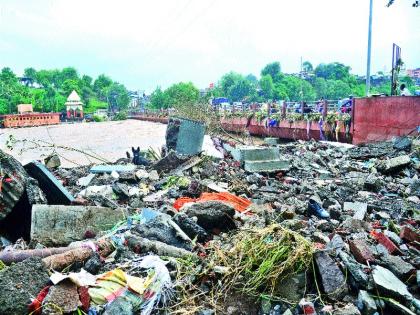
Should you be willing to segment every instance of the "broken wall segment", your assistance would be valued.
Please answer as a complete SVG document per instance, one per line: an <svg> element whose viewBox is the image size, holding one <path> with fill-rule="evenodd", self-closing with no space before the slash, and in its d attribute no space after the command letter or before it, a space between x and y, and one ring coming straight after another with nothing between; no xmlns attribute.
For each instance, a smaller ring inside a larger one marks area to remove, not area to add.
<svg viewBox="0 0 420 315"><path fill-rule="evenodd" d="M173 150L182 155L193 155L197 154L201 152L205 133L206 129L204 123L192 120L180 118L170 118L168 124L166 135L166 144L168 151Z"/></svg>
<svg viewBox="0 0 420 315"><path fill-rule="evenodd" d="M66 245L74 241L85 239L86 232L96 235L97 233L111 229L117 223L125 218L124 210L120 209L114 209L102 207L89 206L85 207L81 206L40 205L39 205L33 205L32 210L31 240L36 241L48 246L62 245Z"/></svg>

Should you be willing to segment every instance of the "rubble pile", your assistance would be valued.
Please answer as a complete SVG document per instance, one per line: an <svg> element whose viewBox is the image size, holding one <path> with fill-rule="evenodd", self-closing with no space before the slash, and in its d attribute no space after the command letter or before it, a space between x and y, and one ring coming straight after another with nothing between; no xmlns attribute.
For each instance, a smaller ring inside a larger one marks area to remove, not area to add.
<svg viewBox="0 0 420 315"><path fill-rule="evenodd" d="M356 147L343 144L311 141L250 147L243 147L217 139L217 147L226 158L221 159L199 154L187 156L171 151L164 157L153 160L136 150L136 165L130 158L122 158L115 164L86 166L63 169L57 156L47 158L44 164L35 161L23 166L11 156L0 151L0 314L268 314L273 315L288 314L420 314L419 288L420 284L420 178L420 144L418 139L404 137L395 140Z"/></svg>

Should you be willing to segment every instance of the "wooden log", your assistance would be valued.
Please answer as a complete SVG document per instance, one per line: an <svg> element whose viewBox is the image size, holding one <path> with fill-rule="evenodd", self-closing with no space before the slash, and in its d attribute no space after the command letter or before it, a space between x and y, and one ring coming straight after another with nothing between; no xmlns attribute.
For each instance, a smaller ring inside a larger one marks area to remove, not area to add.
<svg viewBox="0 0 420 315"><path fill-rule="evenodd" d="M130 236L126 238L127 244L129 248L133 251L137 253L143 253L152 252L157 255L161 256L165 256L179 258L189 257L192 258L198 258L194 253L181 248L166 244L162 242L156 241L151 240L137 236Z"/></svg>
<svg viewBox="0 0 420 315"><path fill-rule="evenodd" d="M69 247L59 247L57 248L50 248L38 249L22 250L4 251L0 252L0 261L7 265L19 262L31 257L38 257L42 258L57 254L60 254L73 249Z"/></svg>

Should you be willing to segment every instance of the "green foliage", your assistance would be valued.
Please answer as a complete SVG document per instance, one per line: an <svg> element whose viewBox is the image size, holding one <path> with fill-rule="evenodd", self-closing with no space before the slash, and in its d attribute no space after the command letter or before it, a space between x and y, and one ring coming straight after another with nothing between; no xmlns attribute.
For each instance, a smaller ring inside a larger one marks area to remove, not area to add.
<svg viewBox="0 0 420 315"><path fill-rule="evenodd" d="M326 79L335 80L345 80L349 78L350 76L350 67L343 64L342 63L334 62L335 63L324 64L322 63L318 65L315 69L315 75L322 78Z"/></svg>
<svg viewBox="0 0 420 315"><path fill-rule="evenodd" d="M85 109L84 107L84 112L87 114L91 114L95 112L99 109L106 109L108 108L108 104L105 102L103 102L95 98L91 98L87 103Z"/></svg>
<svg viewBox="0 0 420 315"><path fill-rule="evenodd" d="M304 61L302 65L303 71L310 73L313 72L313 67L312 63L308 62L310 61Z"/></svg>
<svg viewBox="0 0 420 315"><path fill-rule="evenodd" d="M128 92L124 85L120 84L121 83L113 82L106 90L108 103L110 104L111 110L112 111L114 112L118 110L123 110L127 109L129 102L129 97Z"/></svg>
<svg viewBox="0 0 420 315"><path fill-rule="evenodd" d="M97 115L93 115L93 120L96 122L101 122L105 121L105 118L102 116Z"/></svg>
<svg viewBox="0 0 420 315"><path fill-rule="evenodd" d="M164 93L160 87L157 87L153 93L151 95L150 100L149 107L153 109L161 109L159 108L167 109L169 105L169 99L168 95Z"/></svg>
<svg viewBox="0 0 420 315"><path fill-rule="evenodd" d="M244 78L241 78L233 84L230 88L228 94L229 99L234 102L238 101L242 101L246 99L247 97L251 97L255 95L256 93L255 88L249 81Z"/></svg>
<svg viewBox="0 0 420 315"><path fill-rule="evenodd" d="M276 79L280 76L281 72L281 67L279 62L272 62L274 63L267 64L261 71L261 76L270 75L276 83L277 81Z"/></svg>
<svg viewBox="0 0 420 315"><path fill-rule="evenodd" d="M169 102L170 106L177 107L185 105L192 104L198 101L199 97L199 90L194 86L192 82L185 83L181 81L180 83L174 84L168 88L165 92L169 98Z"/></svg>
<svg viewBox="0 0 420 315"><path fill-rule="evenodd" d="M24 69L25 85L20 84L18 79L11 69L6 67L1 70L0 75L0 114L15 113L17 104L24 103L32 103L35 111L45 112L60 111L65 109L64 105L69 94L74 90L80 95L86 107L85 113L93 112L98 108L106 108L111 107L116 111L127 109L129 98L126 88L121 84L114 82L109 78L104 75L100 75L94 82L92 87L93 80L90 76L84 75L80 78L76 69L71 67L61 69L47 70L43 69L38 71L31 67ZM41 88L35 88L38 84Z"/></svg>
<svg viewBox="0 0 420 315"><path fill-rule="evenodd" d="M273 80L271 76L272 75L264 75L260 80L260 87L262 94L263 98L267 100L272 99L274 94L274 87Z"/></svg>
<svg viewBox="0 0 420 315"><path fill-rule="evenodd" d="M127 120L128 116L127 117L127 112L125 111L121 111L117 113L113 118L114 122L115 121Z"/></svg>

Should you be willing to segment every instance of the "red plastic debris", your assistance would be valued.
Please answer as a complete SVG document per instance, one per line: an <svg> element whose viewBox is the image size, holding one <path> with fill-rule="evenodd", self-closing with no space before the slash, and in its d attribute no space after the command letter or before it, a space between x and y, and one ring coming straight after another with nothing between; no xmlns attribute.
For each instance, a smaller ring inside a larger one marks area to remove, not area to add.
<svg viewBox="0 0 420 315"><path fill-rule="evenodd" d="M398 252L400 252L399 248L386 236L383 233L372 230L370 233L372 237L373 237L381 244L385 247L386 247L389 253L392 254Z"/></svg>
<svg viewBox="0 0 420 315"><path fill-rule="evenodd" d="M32 302L32 303L28 305L28 313L35 315L41 315L42 311L42 303L48 293L51 286L46 286L41 290L37 296Z"/></svg>
<svg viewBox="0 0 420 315"><path fill-rule="evenodd" d="M239 197L227 192L221 192L219 193L204 193L197 199L185 197L178 198L175 202L173 206L176 210L180 210L184 204L191 202L209 201L213 200L225 202L233 206L237 212L243 212L251 205L251 201L245 198Z"/></svg>

